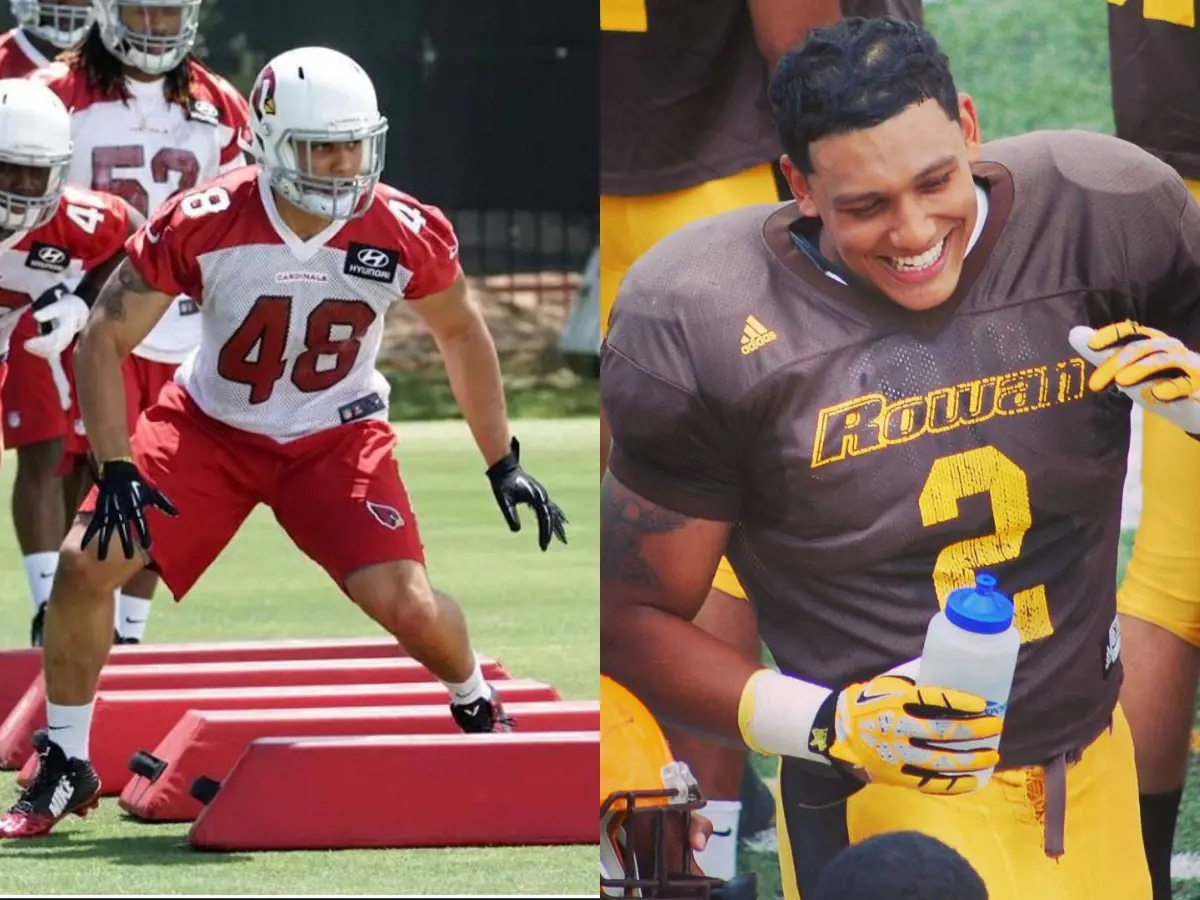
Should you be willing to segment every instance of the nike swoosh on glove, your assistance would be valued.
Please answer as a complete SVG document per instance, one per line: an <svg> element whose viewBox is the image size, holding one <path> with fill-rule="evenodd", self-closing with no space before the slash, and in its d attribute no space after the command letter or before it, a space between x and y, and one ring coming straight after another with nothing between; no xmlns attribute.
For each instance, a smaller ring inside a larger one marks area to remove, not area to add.
<svg viewBox="0 0 1200 900"><path fill-rule="evenodd" d="M886 673L867 681L851 685L838 694L834 724L835 738L827 753L871 782L905 787L936 795L956 795L971 792L980 786L978 776L999 762L998 745L1004 719L986 711L986 700L973 694L935 686L916 685L911 677Z"/></svg>
<svg viewBox="0 0 1200 900"><path fill-rule="evenodd" d="M1159 330L1131 321L1121 321L1096 330L1086 326L1077 326L1071 329L1068 338L1071 345L1084 359L1096 366L1088 381L1088 388L1096 393L1113 386L1147 411L1166 419L1189 434L1200 435L1200 356L1180 341Z"/></svg>

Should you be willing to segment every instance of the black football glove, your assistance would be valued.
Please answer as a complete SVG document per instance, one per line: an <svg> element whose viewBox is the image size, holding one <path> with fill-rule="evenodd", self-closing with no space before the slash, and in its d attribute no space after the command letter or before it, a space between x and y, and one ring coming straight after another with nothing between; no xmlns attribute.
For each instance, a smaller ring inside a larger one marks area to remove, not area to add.
<svg viewBox="0 0 1200 900"><path fill-rule="evenodd" d="M519 531L521 527L516 505L523 502L533 508L538 520L540 550L547 551L552 535L567 544L565 528L568 520L564 513L550 498L543 486L519 466L519 442L513 436L509 454L489 468L486 473L492 487L494 495L504 517L513 533Z"/></svg>
<svg viewBox="0 0 1200 900"><path fill-rule="evenodd" d="M143 510L153 505L172 518L177 515L177 510L163 494L145 482L134 463L127 459L113 459L102 464L97 482L98 492L95 510L83 536L82 548L86 549L92 539L98 536L98 560L103 561L107 558L109 545L115 530L119 537L125 558L133 559L135 551L130 526L131 522L137 539L142 548L149 550L152 540Z"/></svg>

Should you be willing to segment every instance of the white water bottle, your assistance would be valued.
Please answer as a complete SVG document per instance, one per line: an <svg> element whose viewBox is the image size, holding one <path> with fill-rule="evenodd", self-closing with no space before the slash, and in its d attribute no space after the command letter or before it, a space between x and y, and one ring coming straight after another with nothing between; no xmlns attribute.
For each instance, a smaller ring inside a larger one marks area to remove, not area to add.
<svg viewBox="0 0 1200 900"><path fill-rule="evenodd" d="M989 712L1003 717L1006 711L1021 642L1020 635L1013 623L1014 609L1012 600L996 589L996 577L981 573L976 575L976 587L954 590L947 599L944 609L934 616L928 627L916 683L961 690L985 698ZM988 769L978 775L980 788L988 782L994 770ZM978 746L997 748L1000 738L981 740Z"/></svg>

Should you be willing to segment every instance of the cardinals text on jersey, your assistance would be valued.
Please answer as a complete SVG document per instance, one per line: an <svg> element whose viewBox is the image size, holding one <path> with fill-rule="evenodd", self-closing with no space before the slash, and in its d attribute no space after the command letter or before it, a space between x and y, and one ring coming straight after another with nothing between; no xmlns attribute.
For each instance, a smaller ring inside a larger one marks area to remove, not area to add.
<svg viewBox="0 0 1200 900"><path fill-rule="evenodd" d="M199 353L182 366L177 377L203 412L236 428L286 441L361 418L387 418L389 387L375 368L387 308L398 298L414 300L446 290L461 274L453 228L440 211L382 184L376 187L372 207L359 219L335 222L307 242L299 240L280 219L266 176L254 165L231 172L205 186L170 199L127 243L130 262L148 284L165 293L186 293L200 301L202 333Z"/></svg>
<svg viewBox="0 0 1200 900"><path fill-rule="evenodd" d="M48 84L72 111L73 160L68 172L68 182L121 196L138 211L148 216L170 197L213 178L224 169L242 164L244 160L238 141L248 122L247 103L229 83L196 61L189 61L192 99L189 111L166 100L161 80L147 83L126 79L129 102L99 94L84 72L57 61L33 75ZM135 351L138 356L163 363L179 363L200 340L195 303L182 296Z"/></svg>

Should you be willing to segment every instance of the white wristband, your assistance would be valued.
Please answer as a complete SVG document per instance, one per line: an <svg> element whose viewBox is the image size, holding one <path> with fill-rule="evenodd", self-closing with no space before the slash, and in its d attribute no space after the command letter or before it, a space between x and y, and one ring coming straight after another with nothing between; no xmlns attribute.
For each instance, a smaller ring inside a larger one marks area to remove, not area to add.
<svg viewBox="0 0 1200 900"><path fill-rule="evenodd" d="M830 760L808 744L816 716L831 693L829 689L787 676L773 669L761 669L748 680L743 690L739 707L739 726L743 739L752 750L762 754L795 757L830 766ZM822 750L832 743L834 735L828 734Z"/></svg>

